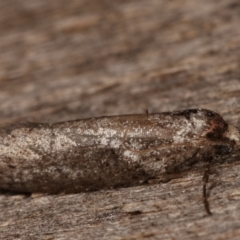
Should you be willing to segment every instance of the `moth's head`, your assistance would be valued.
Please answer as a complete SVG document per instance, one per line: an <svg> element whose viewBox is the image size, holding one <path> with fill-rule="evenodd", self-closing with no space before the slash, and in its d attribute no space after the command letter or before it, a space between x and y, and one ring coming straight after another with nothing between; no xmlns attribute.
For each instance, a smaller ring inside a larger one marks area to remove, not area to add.
<svg viewBox="0 0 240 240"><path fill-rule="evenodd" d="M231 153L234 147L236 149L240 147L240 132L238 128L234 126L230 125L228 125L228 127L224 134L223 135L223 141L218 143L215 146L214 144L215 153L219 155L223 155Z"/></svg>
<svg viewBox="0 0 240 240"><path fill-rule="evenodd" d="M224 120L217 117L216 117L209 120L210 126L210 128L206 135L207 138L211 141L216 142L216 144L214 144L215 152L216 154L223 155L231 153L233 149L239 148L240 146L240 132L238 128L225 122ZM221 117L220 114L219 117Z"/></svg>
<svg viewBox="0 0 240 240"><path fill-rule="evenodd" d="M232 125L228 125L228 127L224 134L223 133L223 137L227 138L228 139L233 142L235 142L235 144L240 145L240 132L238 128Z"/></svg>
<svg viewBox="0 0 240 240"><path fill-rule="evenodd" d="M221 140L224 136L224 134L228 128L228 125L221 116L217 113L213 111L205 109L191 109L189 110L188 111L188 117L192 124L194 129L197 133L203 137L204 137L211 141L217 141Z"/></svg>
<svg viewBox="0 0 240 240"><path fill-rule="evenodd" d="M191 111L191 119L196 128L200 132L201 132L203 137L204 137L214 144L216 147L217 152L224 154L225 154L232 151L233 147L238 146L240 147L240 132L238 128L234 126L230 125L224 121L224 119L217 113L216 112L204 109L196 109Z"/></svg>

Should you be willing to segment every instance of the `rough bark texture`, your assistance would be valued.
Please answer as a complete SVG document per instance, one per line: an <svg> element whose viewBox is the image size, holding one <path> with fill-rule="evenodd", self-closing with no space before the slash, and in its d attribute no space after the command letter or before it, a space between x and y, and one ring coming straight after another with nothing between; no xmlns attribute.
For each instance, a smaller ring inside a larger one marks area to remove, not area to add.
<svg viewBox="0 0 240 240"><path fill-rule="evenodd" d="M161 0L137 1L83 0L66 2L62 0L42 1L22 0L0 1L0 117L0 126L15 122L34 121L48 123L86 117L134 113L142 113L147 109L151 112L156 112L199 107L211 109L219 112L230 124L239 125L240 99L240 1L223 1ZM36 194L30 196L6 193L0 194L0 239L180 239L239 239L240 233L240 177L240 156L237 151L226 163L212 166L209 187L213 186L209 199L213 216L207 216L202 203L202 183L203 169L196 169L181 177L162 184L152 184L134 187L75 194L41 196Z"/></svg>

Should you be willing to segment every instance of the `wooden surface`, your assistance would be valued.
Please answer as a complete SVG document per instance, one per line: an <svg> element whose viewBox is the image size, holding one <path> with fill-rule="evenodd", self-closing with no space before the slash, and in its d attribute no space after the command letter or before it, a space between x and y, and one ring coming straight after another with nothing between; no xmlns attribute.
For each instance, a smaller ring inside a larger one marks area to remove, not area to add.
<svg viewBox="0 0 240 240"><path fill-rule="evenodd" d="M81 0L77 1L47 0L36 1L28 0L9 0L0 2L0 127L10 123L27 121L54 122L86 117L133 113L142 113L147 109L151 112L156 112L198 107L211 109L220 113L228 122L239 126L240 98L240 2L236 1L148 0L113 1L107 0ZM228 162L212 167L209 186L212 190L209 198L213 216L207 216L202 203L202 169L190 172L183 177L166 183L69 195L42 195L34 194L30 196L6 193L0 194L0 239L239 239L240 233L240 162L240 155L237 151L230 157Z"/></svg>

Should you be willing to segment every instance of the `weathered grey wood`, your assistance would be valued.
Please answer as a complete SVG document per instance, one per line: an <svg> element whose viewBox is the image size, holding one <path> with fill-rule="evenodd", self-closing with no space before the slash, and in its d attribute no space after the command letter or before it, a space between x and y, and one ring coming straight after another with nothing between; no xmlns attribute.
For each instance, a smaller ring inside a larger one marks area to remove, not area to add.
<svg viewBox="0 0 240 240"><path fill-rule="evenodd" d="M0 2L0 126L10 123L26 121L53 122L86 117L133 113L142 113L147 109L151 112L156 112L199 107L211 109L220 113L230 123L239 125L240 101L240 14L240 5L238 1L199 1L183 0L115 1L83 0L70 2L55 0L50 1L10 0ZM239 239L240 231L240 190L239 165L240 156L237 151L225 164L212 166L209 187L213 186L209 200L214 215L210 217L206 215L202 202L202 183L203 169L196 169L182 177L163 184L151 184L142 186L68 195L50 195L42 196L35 194L29 197L24 195L4 193L0 194L0 239L7 239L180 239Z"/></svg>

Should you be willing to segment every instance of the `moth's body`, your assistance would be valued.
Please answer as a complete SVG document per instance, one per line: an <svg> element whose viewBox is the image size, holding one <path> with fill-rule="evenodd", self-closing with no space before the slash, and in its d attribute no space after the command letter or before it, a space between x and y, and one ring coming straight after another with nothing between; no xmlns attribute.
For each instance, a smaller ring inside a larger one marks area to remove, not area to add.
<svg viewBox="0 0 240 240"><path fill-rule="evenodd" d="M128 115L104 117L57 123L52 125L35 123L8 128L1 131L0 136L0 188L21 192L46 192L50 193L65 192L76 192L94 190L113 187L136 185L146 181L151 178L163 178L174 173L184 171L194 163L204 161L218 154L222 155L231 152L235 145L240 139L238 129L226 123L217 113L208 110L194 109L184 111L153 114Z"/></svg>

